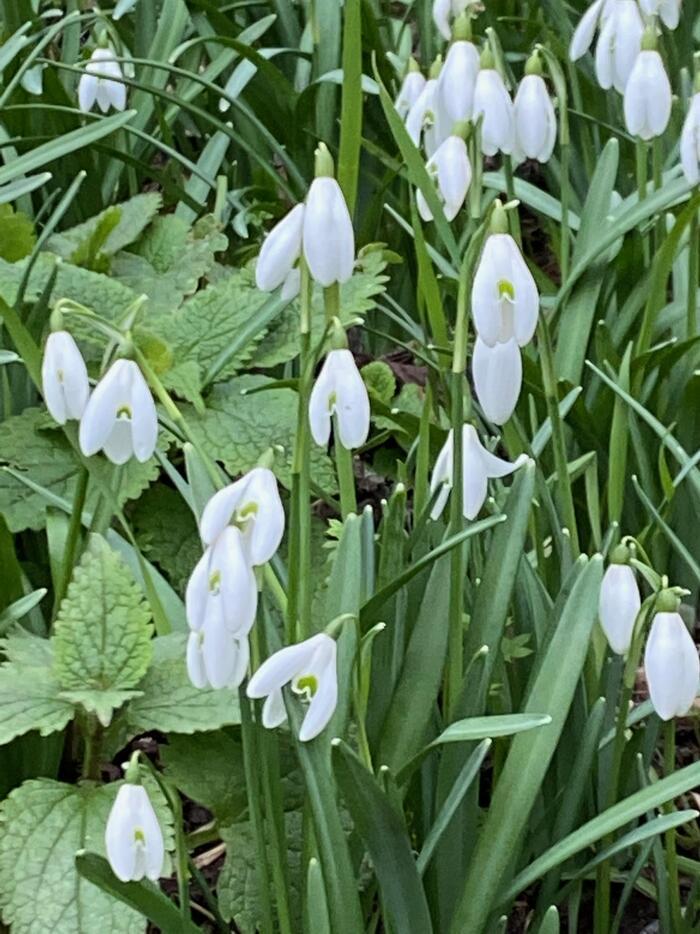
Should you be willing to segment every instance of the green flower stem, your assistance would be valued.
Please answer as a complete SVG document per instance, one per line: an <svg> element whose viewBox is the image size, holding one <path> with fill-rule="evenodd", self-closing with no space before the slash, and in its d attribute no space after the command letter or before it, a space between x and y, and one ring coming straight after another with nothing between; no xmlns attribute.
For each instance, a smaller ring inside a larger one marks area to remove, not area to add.
<svg viewBox="0 0 700 934"><path fill-rule="evenodd" d="M463 599L464 577L464 547L461 545L452 549L450 557L450 574L448 658L445 707L448 715L454 710L460 696L463 677L464 660L463 655ZM451 382L451 419L453 431L453 481L450 499L450 518L448 536L452 537L462 531L464 525L462 480L463 462L462 428L463 422L463 374L453 372Z"/></svg>
<svg viewBox="0 0 700 934"><path fill-rule="evenodd" d="M640 201L644 200L647 196L648 182L648 154L646 144L643 140L636 140L636 174L638 197ZM648 236L643 236L643 247L644 267L648 267L650 259L650 253Z"/></svg>
<svg viewBox="0 0 700 934"><path fill-rule="evenodd" d="M82 778L90 781L99 781L99 762L101 750L102 727L94 713L86 713L82 731L84 740L84 751L82 769Z"/></svg>
<svg viewBox="0 0 700 934"><path fill-rule="evenodd" d="M327 323L331 323L334 318L340 318L340 288L338 283L333 283L332 285L324 289L324 304Z"/></svg>
<svg viewBox="0 0 700 934"><path fill-rule="evenodd" d="M60 582L55 592L53 614L55 616L66 593L76 559L82 526L82 519L89 479L89 471L83 467L79 473L72 506L72 510L67 535L62 565Z"/></svg>
<svg viewBox="0 0 700 934"><path fill-rule="evenodd" d="M261 934L274 934L274 921L269 894L271 890L271 878L264 832L262 808L258 770L258 758L256 746L254 726L252 719L251 703L242 687L239 691L239 702L241 714L241 730L243 749L244 768L249 814L255 840L258 857L257 867L259 884L262 895L260 902L262 914L261 925Z"/></svg>
<svg viewBox="0 0 700 934"><path fill-rule="evenodd" d="M297 425L292 467L292 484L289 538L289 576L287 626L287 641L300 640L310 634L309 629L311 606L311 549L310 545L311 529L310 498L310 443L308 419L308 405L313 379L313 363L310 350L311 334L311 283L306 263L301 259L300 312L300 345Z"/></svg>
<svg viewBox="0 0 700 934"><path fill-rule="evenodd" d="M509 155L504 155L503 161L506 183L506 190L509 203L516 199L514 184L513 166L512 157ZM521 233L519 217L517 211L512 211L512 229L513 237L520 246L521 243Z"/></svg>
<svg viewBox="0 0 700 934"><path fill-rule="evenodd" d="M558 396L556 387L554 358L548 324L543 313L541 313L538 326L541 366L548 414L552 428L552 439L560 507L563 519L570 533L574 555L579 555L580 549L576 517L569 478L564 433L559 411Z"/></svg>
<svg viewBox="0 0 700 934"><path fill-rule="evenodd" d="M472 220L480 221L481 215L482 182L483 170L483 159L481 151L481 131L482 121L480 117L476 123L469 142L470 159L472 167L472 179L469 192L470 216Z"/></svg>
<svg viewBox="0 0 700 934"><path fill-rule="evenodd" d="M665 833L666 853L666 859L672 923L674 932L683 930L681 907L676 844L676 828L671 828ZM675 771L676 747L675 733L676 727L675 719L670 719L664 723L664 777L668 777ZM671 800L664 808L668 814L675 810Z"/></svg>
<svg viewBox="0 0 700 934"><path fill-rule="evenodd" d="M352 451L344 447L339 438L337 419L334 415L334 449L340 494L341 513L344 520L349 514L357 512L357 508Z"/></svg>
<svg viewBox="0 0 700 934"><path fill-rule="evenodd" d="M687 310L686 317L687 322L686 327L688 340L697 335L697 295L699 279L700 241L700 226L697 212L690 224L689 237Z"/></svg>
<svg viewBox="0 0 700 934"><path fill-rule="evenodd" d="M560 241L560 276L562 285L566 282L569 273L570 253L570 244L571 240L569 222L570 182L570 144L561 144L560 178L560 198L562 218Z"/></svg>

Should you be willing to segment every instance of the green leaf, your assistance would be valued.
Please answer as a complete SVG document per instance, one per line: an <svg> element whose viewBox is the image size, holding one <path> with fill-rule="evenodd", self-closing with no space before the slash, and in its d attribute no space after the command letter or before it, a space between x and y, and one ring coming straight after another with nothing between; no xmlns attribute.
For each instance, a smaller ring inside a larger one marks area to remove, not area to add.
<svg viewBox="0 0 700 934"><path fill-rule="evenodd" d="M370 397L376 397L388 406L396 393L396 379L390 366L383 361L377 360L363 366L361 370L361 374L367 388Z"/></svg>
<svg viewBox="0 0 700 934"><path fill-rule="evenodd" d="M74 786L44 779L27 781L10 794L0 807L0 898L5 922L18 934L94 934L97 930L112 934L143 934L144 922L140 915L120 904L91 883L79 877L73 864L77 850L88 849L104 855L105 826L119 783L103 786L89 784Z"/></svg>
<svg viewBox="0 0 700 934"><path fill-rule="evenodd" d="M140 550L165 573L175 589L183 594L186 583L202 553L202 546L194 516L182 497L171 488L161 484L149 488L138 501L131 515L132 525Z"/></svg>
<svg viewBox="0 0 700 934"><path fill-rule="evenodd" d="M27 256L32 252L36 239L33 224L29 217L21 212L17 212L8 204L1 204L0 209L0 257L9 262L15 262Z"/></svg>
<svg viewBox="0 0 700 934"><path fill-rule="evenodd" d="M116 208L116 220L104 239L99 245L99 251L107 256L112 256L138 239L160 208L163 199L159 193L150 192L137 195L125 202L108 208L97 215L76 226L50 237L46 244L46 249L68 260L78 251L84 248L107 217L113 216Z"/></svg>
<svg viewBox="0 0 700 934"><path fill-rule="evenodd" d="M593 624L597 615L597 601L602 575L602 558L595 555L577 577L563 609L555 631L527 697L523 711L549 714L553 722L533 732L520 734L513 740L495 790L470 863L471 867L464 885L452 926L453 931L481 931L486 927L505 873L513 861L532 808L557 745L583 668Z"/></svg>
<svg viewBox="0 0 700 934"><path fill-rule="evenodd" d="M55 650L54 670L64 690L84 692L122 692L136 687L148 668L151 657L151 614L129 570L120 558L100 536L93 535L74 573L65 598L61 604L55 626L53 641ZM93 710L104 710L104 700L97 696Z"/></svg>
<svg viewBox="0 0 700 934"><path fill-rule="evenodd" d="M60 685L53 676L49 668L39 667L27 668L12 664L3 664L0 668L0 746L17 737L35 729L42 737L63 729L73 717L74 709L71 702L60 697Z"/></svg>
<svg viewBox="0 0 700 934"><path fill-rule="evenodd" d="M197 440L211 457L222 462L229 474L235 476L253 468L264 451L271 446L280 445L284 448L284 455L276 458L273 468L278 478L288 489L291 485L291 461L296 430L297 394L288 388L272 389L250 393L270 383L267 378L256 375L246 375L214 386L207 399L207 407L204 415L198 416L193 412L188 419L188 406L183 406L184 413ZM333 492L336 488L335 472L328 455L315 446L311 455L312 477L323 489Z"/></svg>
<svg viewBox="0 0 700 934"><path fill-rule="evenodd" d="M0 614L0 636L14 622L20 619L38 605L45 596L47 592L47 588L40 588L15 601L4 609Z"/></svg>
<svg viewBox="0 0 700 934"><path fill-rule="evenodd" d="M178 907L160 890L156 884L148 880L124 883L117 878L112 871L107 860L93 853L78 853L75 858L75 866L79 875L114 899L117 899L153 922L160 930L169 934L197 934L201 930L191 922L184 918Z"/></svg>
<svg viewBox="0 0 700 934"><path fill-rule="evenodd" d="M333 743L333 765L342 795L348 806L356 829L368 850L379 884L383 906L392 928L405 934L429 934L433 930L430 913L404 821L377 784L375 779L345 743L337 739Z"/></svg>
<svg viewBox="0 0 700 934"><path fill-rule="evenodd" d="M218 729L222 726L241 723L236 690L225 689L217 690L201 690L192 686L187 674L185 660L187 636L178 632L167 636L157 637L153 642L153 663L137 688L143 693L129 703L125 712L125 728L130 737L151 730L189 734L201 731Z"/></svg>

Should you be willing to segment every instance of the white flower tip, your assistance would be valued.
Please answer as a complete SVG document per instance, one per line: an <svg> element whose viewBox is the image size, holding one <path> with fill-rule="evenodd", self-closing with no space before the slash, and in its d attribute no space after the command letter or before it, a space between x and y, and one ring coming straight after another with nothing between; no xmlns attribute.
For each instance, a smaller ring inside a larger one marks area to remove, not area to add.
<svg viewBox="0 0 700 934"><path fill-rule="evenodd" d="M340 745L342 741L339 737L333 737L330 742L331 746L336 747L340 746Z"/></svg>

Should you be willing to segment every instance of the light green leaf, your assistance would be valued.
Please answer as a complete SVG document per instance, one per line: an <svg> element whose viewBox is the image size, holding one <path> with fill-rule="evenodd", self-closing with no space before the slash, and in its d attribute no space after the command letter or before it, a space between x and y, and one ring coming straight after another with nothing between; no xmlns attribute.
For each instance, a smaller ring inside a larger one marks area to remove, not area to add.
<svg viewBox="0 0 700 934"><path fill-rule="evenodd" d="M113 255L135 241L157 213L162 203L162 198L159 193L150 192L137 195L125 202L106 209L99 214L74 227L50 237L46 245L46 249L68 260L76 251L85 246L106 217L117 208L119 213L116 223L100 246L100 252L108 256Z"/></svg>
<svg viewBox="0 0 700 934"><path fill-rule="evenodd" d="M14 262L22 259L31 253L36 239L33 225L29 217L21 212L17 212L8 204L1 204L0 209L0 257L9 262Z"/></svg>
<svg viewBox="0 0 700 934"><path fill-rule="evenodd" d="M65 691L122 693L135 688L147 670L151 657L151 614L129 570L120 558L100 536L93 535L74 574L56 620L53 640L55 651L54 671ZM104 711L105 699L98 696L90 706L97 711Z"/></svg>
<svg viewBox="0 0 700 934"><path fill-rule="evenodd" d="M35 729L43 736L62 730L71 719L74 711L73 705L67 700L60 697L60 685L53 676L50 669L41 667L27 668L12 664L5 664L0 667L0 745L10 742L14 738Z"/></svg>
<svg viewBox="0 0 700 934"><path fill-rule="evenodd" d="M370 397L376 396L381 401L389 405L396 392L396 379L390 366L381 360L377 360L362 366L361 373Z"/></svg>
<svg viewBox="0 0 700 934"><path fill-rule="evenodd" d="M143 554L165 573L175 589L182 593L196 563L201 556L202 548L197 526L192 512L181 496L170 487L160 484L152 487L139 499L131 518L138 545Z"/></svg>

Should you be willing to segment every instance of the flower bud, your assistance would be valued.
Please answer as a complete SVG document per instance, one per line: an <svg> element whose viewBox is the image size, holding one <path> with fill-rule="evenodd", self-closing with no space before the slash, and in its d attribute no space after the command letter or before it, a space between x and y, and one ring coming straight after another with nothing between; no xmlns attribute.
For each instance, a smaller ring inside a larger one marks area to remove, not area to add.
<svg viewBox="0 0 700 934"><path fill-rule="evenodd" d="M676 716L681 716L690 711L697 693L700 676L700 662L695 644L679 612L656 612L645 648L644 665L651 700L655 710L662 720L668 720Z"/></svg>
<svg viewBox="0 0 700 934"><path fill-rule="evenodd" d="M602 629L613 652L620 655L626 654L630 648L635 622L641 606L641 598L633 569L627 563L611 563L604 574L599 595L599 618Z"/></svg>

